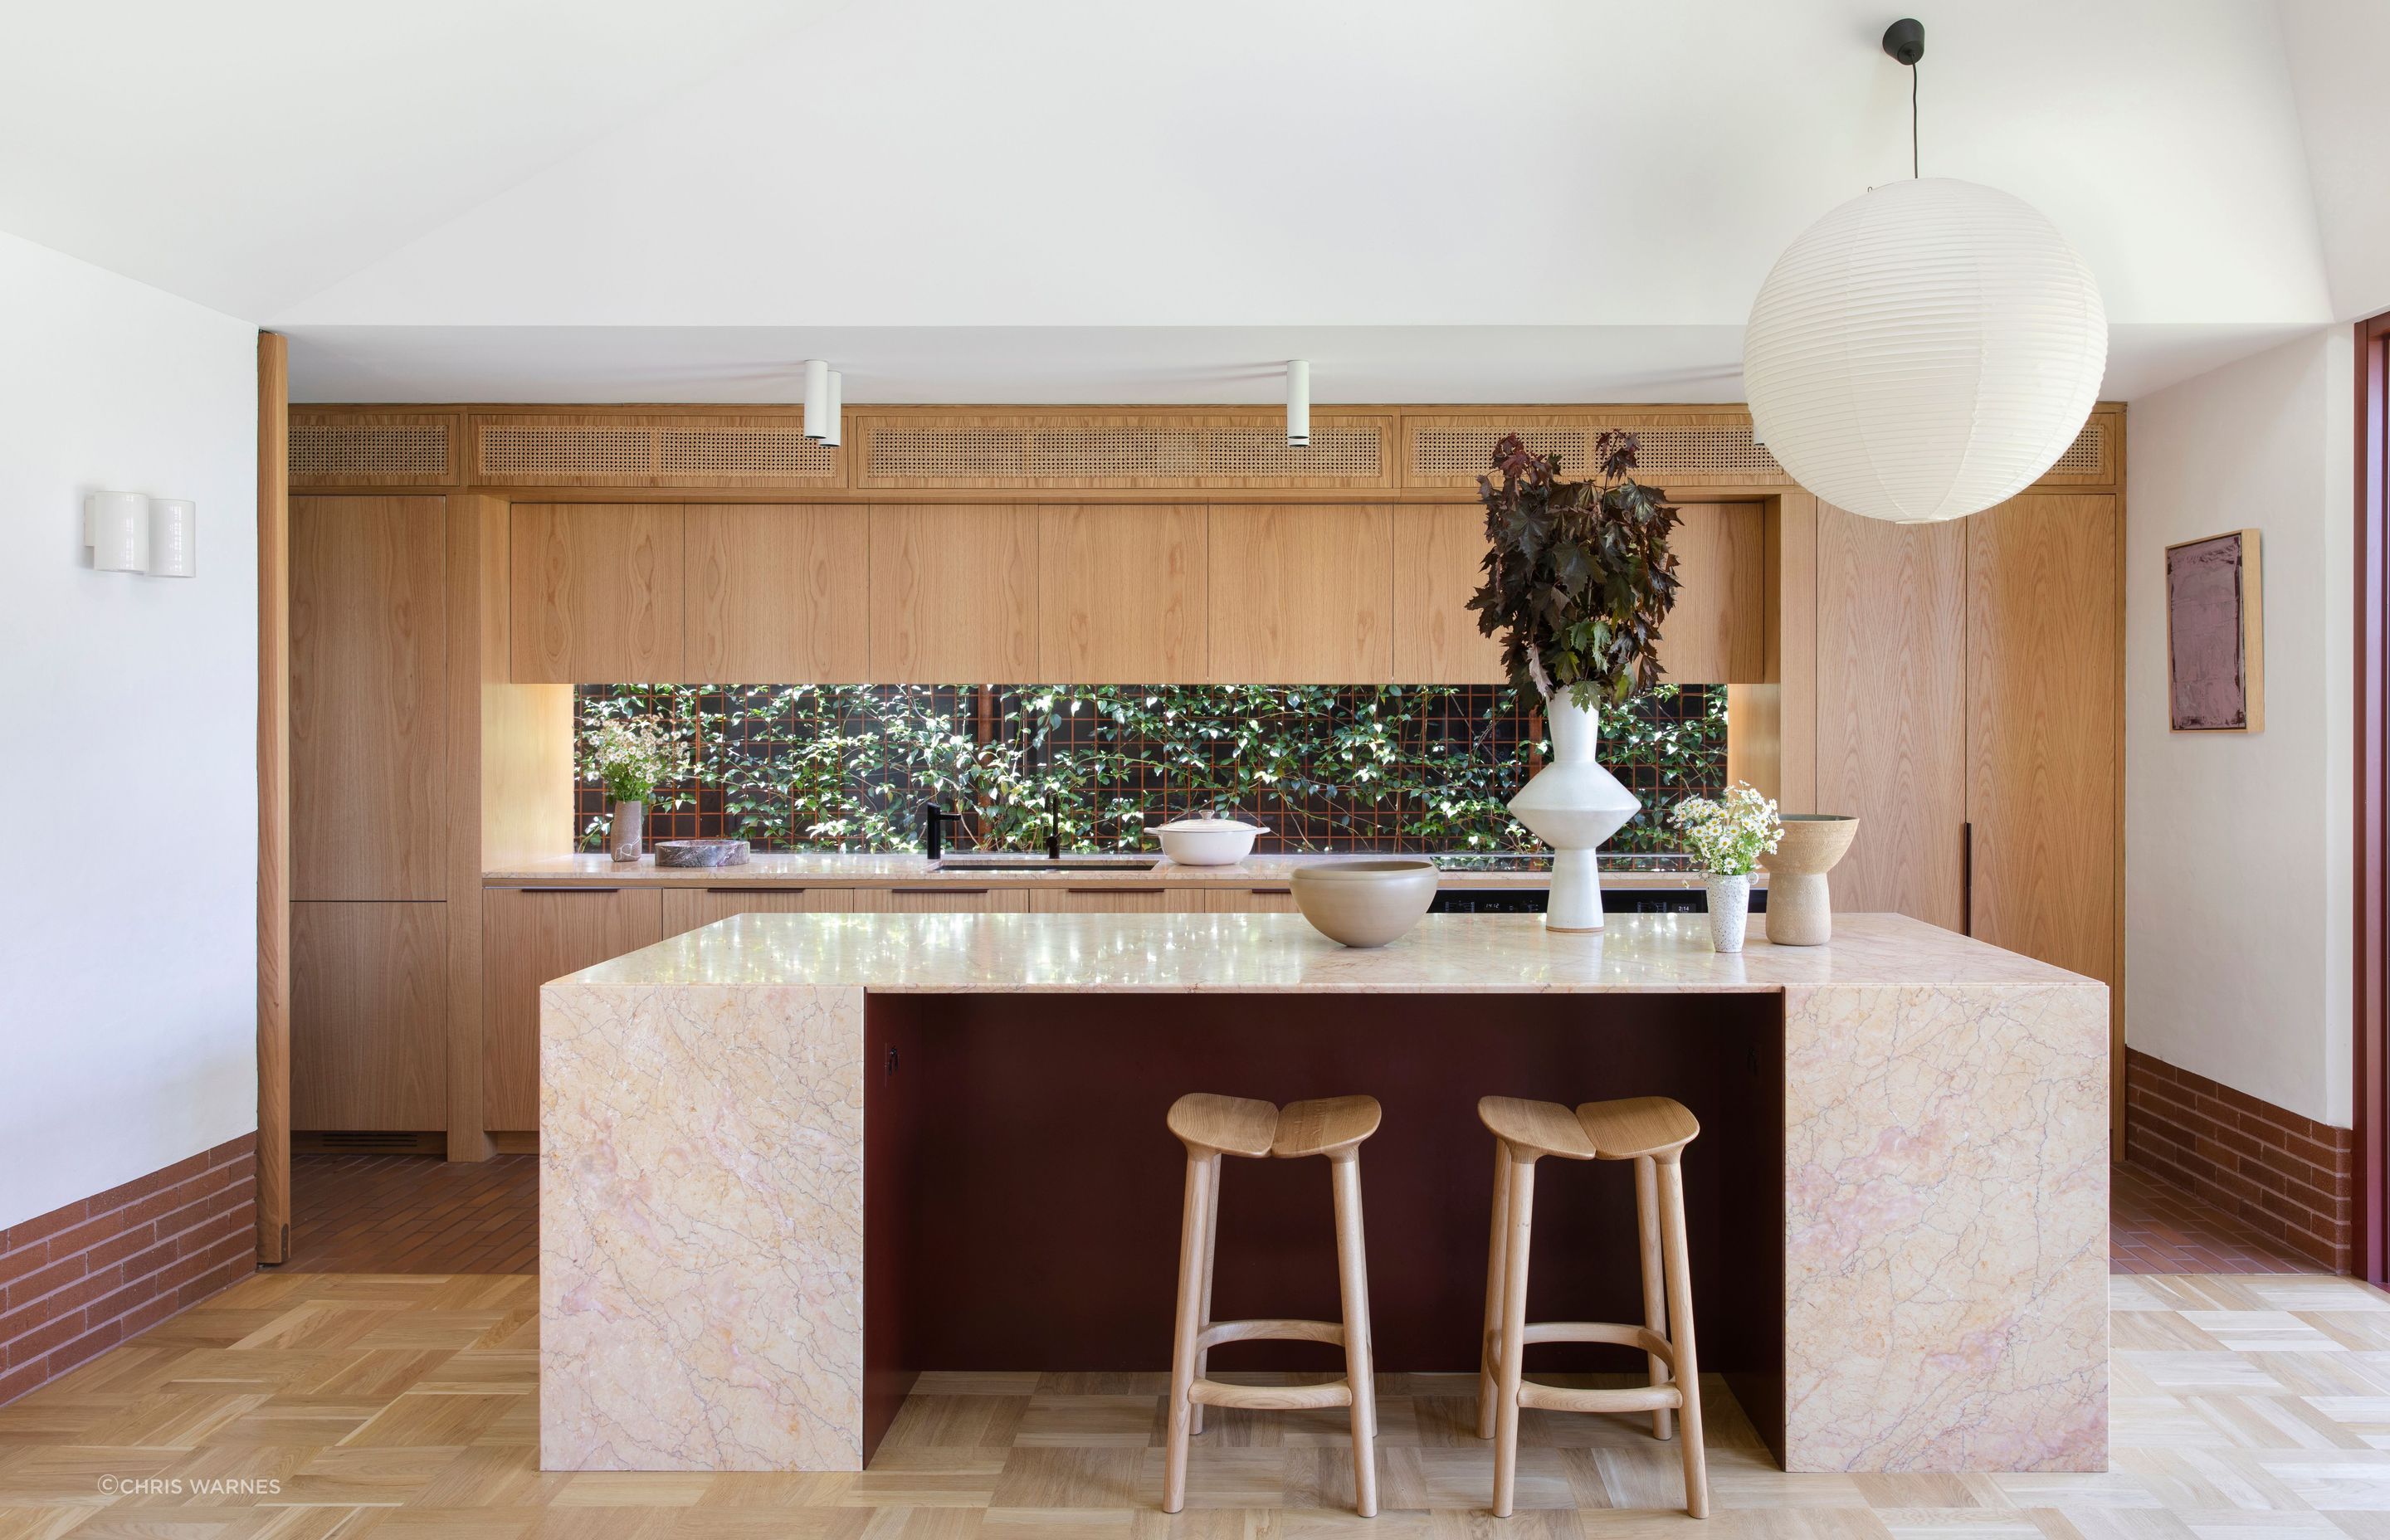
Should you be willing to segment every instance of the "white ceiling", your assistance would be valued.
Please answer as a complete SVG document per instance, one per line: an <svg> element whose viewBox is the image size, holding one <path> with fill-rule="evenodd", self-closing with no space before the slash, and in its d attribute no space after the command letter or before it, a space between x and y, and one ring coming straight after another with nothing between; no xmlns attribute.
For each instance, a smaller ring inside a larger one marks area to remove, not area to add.
<svg viewBox="0 0 2390 1540"><path fill-rule="evenodd" d="M1169 7L1093 0L808 1L428 0L402 10L247 0L208 7L116 0L19 12L0 72L0 226L289 333L302 400L789 400L789 366L811 354L841 363L850 402L1273 400L1279 360L1310 356L1321 400L1736 399L1741 318L1777 250L1827 207L1908 171L1908 74L1877 51L1887 0L1714 0L1696 7L1622 0L1223 0ZM2128 398L2390 296L2381 95L2337 48L2390 15L2383 0L1921 0L1924 170L2006 186L2046 211L2091 262L2116 327L2107 394Z"/></svg>

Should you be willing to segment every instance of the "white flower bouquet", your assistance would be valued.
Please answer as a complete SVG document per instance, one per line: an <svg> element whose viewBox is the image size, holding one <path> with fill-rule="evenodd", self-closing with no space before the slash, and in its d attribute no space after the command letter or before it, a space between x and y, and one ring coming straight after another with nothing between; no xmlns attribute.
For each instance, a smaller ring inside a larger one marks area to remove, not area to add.
<svg viewBox="0 0 2390 1540"><path fill-rule="evenodd" d="M645 802L659 786L685 778L690 771L690 758L686 745L672 737L664 725L651 716L609 719L598 725L590 740L590 757L609 796L612 801Z"/></svg>
<svg viewBox="0 0 2390 1540"><path fill-rule="evenodd" d="M1747 784L1737 783L1718 801L1698 797L1684 800L1671 810L1670 822L1683 833L1686 845L1704 873L1713 876L1747 876L1756 870L1759 857L1776 852L1783 830L1776 803Z"/></svg>

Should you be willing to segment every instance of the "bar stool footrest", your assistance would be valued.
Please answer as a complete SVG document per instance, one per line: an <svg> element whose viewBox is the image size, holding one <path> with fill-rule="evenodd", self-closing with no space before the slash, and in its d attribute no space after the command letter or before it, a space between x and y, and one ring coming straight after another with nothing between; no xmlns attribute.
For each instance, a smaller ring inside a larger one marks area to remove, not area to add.
<svg viewBox="0 0 2390 1540"><path fill-rule="evenodd" d="M1524 1407L1590 1413L1626 1413L1682 1409L1682 1393L1674 1382L1654 1386L1607 1388L1560 1387L1522 1380L1518 1403Z"/></svg>
<svg viewBox="0 0 2390 1540"><path fill-rule="evenodd" d="M1640 1325L1581 1322L1550 1322L1526 1324L1523 1335L1525 1344L1551 1342L1603 1343L1633 1348L1675 1367L1676 1355L1670 1340ZM1489 1364L1498 1366L1501 1356L1498 1328L1485 1332L1485 1348Z"/></svg>
<svg viewBox="0 0 2390 1540"><path fill-rule="evenodd" d="M1343 1380L1306 1385L1248 1385L1228 1383L1206 1378L1193 1380L1189 1389L1189 1400L1201 1405L1253 1410L1293 1410L1348 1406L1354 1402L1351 1385Z"/></svg>
<svg viewBox="0 0 2390 1540"><path fill-rule="evenodd" d="M1342 1323L1286 1318L1256 1318L1212 1323L1201 1329L1196 1344L1201 1351L1227 1342L1243 1341L1299 1341L1341 1345L1346 1341Z"/></svg>

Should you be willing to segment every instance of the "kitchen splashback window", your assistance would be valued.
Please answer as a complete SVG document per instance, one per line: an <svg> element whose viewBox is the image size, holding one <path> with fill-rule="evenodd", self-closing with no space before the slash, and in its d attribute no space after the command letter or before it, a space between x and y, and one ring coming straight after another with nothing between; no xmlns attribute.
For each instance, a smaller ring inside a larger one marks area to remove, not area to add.
<svg viewBox="0 0 2390 1540"><path fill-rule="evenodd" d="M579 848L602 849L608 811L587 753L594 726L612 715L654 714L688 745L695 772L687 782L660 789L648 812L648 838L744 837L759 851L918 851L920 804L932 800L965 815L957 847L1043 851L1052 798L1066 850L1150 850L1138 832L1146 823L1213 808L1253 815L1267 826L1261 853L1540 850L1504 807L1546 752L1539 705L1505 686L583 686L575 691L579 779L572 835ZM1602 715L1600 761L1644 802L1643 811L1606 846L1624 853L1674 849L1665 809L1688 794L1717 795L1727 779L1726 686L1664 686Z"/></svg>

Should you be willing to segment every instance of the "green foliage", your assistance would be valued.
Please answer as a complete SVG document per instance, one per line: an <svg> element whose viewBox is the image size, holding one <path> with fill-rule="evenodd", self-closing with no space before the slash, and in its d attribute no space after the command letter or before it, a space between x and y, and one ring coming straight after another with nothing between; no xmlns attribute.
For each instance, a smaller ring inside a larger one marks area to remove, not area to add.
<svg viewBox="0 0 2390 1540"><path fill-rule="evenodd" d="M1599 481L1561 481L1559 456L1532 455L1517 434L1506 435L1494 449L1494 478L1479 478L1489 547L1482 565L1486 578L1470 603L1483 635L1501 636L1505 667L1515 687L1547 693L1568 687L1578 706L1617 706L1660 681L1656 645L1679 585L1667 535L1679 522L1677 510L1627 475L1638 462L1635 436L1611 430L1596 440Z"/></svg>
<svg viewBox="0 0 2390 1540"><path fill-rule="evenodd" d="M970 839L990 849L1041 850L1049 792L1058 795L1064 847L1075 850L1151 850L1141 831L1150 815L1217 806L1257 814L1279 838L1264 849L1391 848L1498 851L1540 849L1503 805L1529 776L1532 752L1512 691L1474 687L756 687L690 685L587 688L580 693L584 782L595 777L585 746L604 721L649 714L666 722L694 764L691 784L702 814L721 813L721 833L770 848L867 851L917 850L922 801L966 811ZM1674 849L1663 820L1667 801L1724 784L1725 691L1707 690L1699 710L1681 715L1673 686L1602 712L1602 758L1646 800L1646 810L1610 843L1622 852ZM583 830L584 842L603 841L602 814Z"/></svg>

